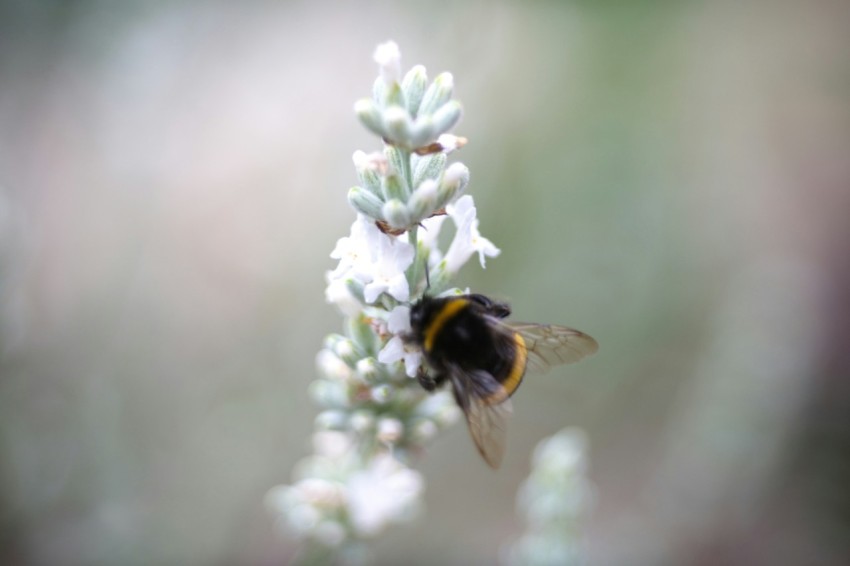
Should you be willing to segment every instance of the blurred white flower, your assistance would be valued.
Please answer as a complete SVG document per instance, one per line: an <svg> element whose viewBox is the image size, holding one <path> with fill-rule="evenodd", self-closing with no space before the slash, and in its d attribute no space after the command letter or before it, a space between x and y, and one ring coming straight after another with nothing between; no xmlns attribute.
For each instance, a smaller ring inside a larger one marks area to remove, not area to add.
<svg viewBox="0 0 850 566"><path fill-rule="evenodd" d="M332 351L326 348L324 348L317 353L316 362L317 368L325 377L339 381L344 381L350 378L351 374L351 369Z"/></svg>
<svg viewBox="0 0 850 566"><path fill-rule="evenodd" d="M300 502L294 504L286 509L282 517L291 532L297 536L308 536L321 519L321 512L314 506L305 502Z"/></svg>
<svg viewBox="0 0 850 566"><path fill-rule="evenodd" d="M371 268L370 280L364 288L364 297L367 303L372 303L379 297L381 293L386 292L399 301L407 301L409 297L409 285L404 271L414 262L415 250L412 245L382 233L374 227L378 233L376 253L373 257ZM375 238L371 242L375 244Z"/></svg>
<svg viewBox="0 0 850 566"><path fill-rule="evenodd" d="M330 257L340 260L338 266L328 274L329 285L325 292L328 301L335 304L344 312L360 312L356 300L347 289L343 290L342 286L347 286L346 278L365 285L363 289L365 302L372 303L385 291L401 302L409 299L409 286L404 272L413 262L415 251L413 246L381 232L373 221L360 214L351 226L351 235L339 239Z"/></svg>
<svg viewBox="0 0 850 566"><path fill-rule="evenodd" d="M350 235L339 239L329 257L339 260L339 264L328 276L330 280L343 279L348 276L363 283L369 282L374 251L379 244L380 237L384 236L373 222L363 215L359 215L351 227Z"/></svg>
<svg viewBox="0 0 850 566"><path fill-rule="evenodd" d="M384 176L389 172L389 166L385 154L380 151L375 151L368 154L361 150L356 150L352 156L353 163L358 171L370 170Z"/></svg>
<svg viewBox="0 0 850 566"><path fill-rule="evenodd" d="M354 528L363 536L371 536L379 533L390 523L404 519L415 506L423 488L423 481L420 474L404 466L388 454L380 454L373 459L369 467L352 475L348 482L348 508Z"/></svg>
<svg viewBox="0 0 850 566"><path fill-rule="evenodd" d="M406 374L410 377L415 377L422 360L422 355L418 348L414 349L413 346L406 345L402 338L397 335L390 339L378 355L378 361L385 364L389 364L404 360Z"/></svg>
<svg viewBox="0 0 850 566"><path fill-rule="evenodd" d="M378 422L376 438L380 441L389 444L394 444L404 435L404 428L402 423L399 419L387 417L389 418L383 418Z"/></svg>
<svg viewBox="0 0 850 566"><path fill-rule="evenodd" d="M325 291L326 302L334 305L339 309L342 314L351 317L358 316L363 307L359 300L352 294L348 287L348 283L346 279L333 279L328 271L328 285Z"/></svg>
<svg viewBox="0 0 850 566"><path fill-rule="evenodd" d="M387 317L387 327L388 331L394 334L401 334L409 332L411 330L410 321L410 307L403 305L399 305L394 308Z"/></svg>
<svg viewBox="0 0 850 566"><path fill-rule="evenodd" d="M442 147L442 151L448 154L464 146L468 142L467 138L450 134L443 134L438 137L437 141Z"/></svg>
<svg viewBox="0 0 850 566"><path fill-rule="evenodd" d="M443 389L432 394L416 407L416 415L429 419L442 426L448 426L454 423L460 418L461 412L456 403L450 390Z"/></svg>
<svg viewBox="0 0 850 566"><path fill-rule="evenodd" d="M454 273L460 269L473 253L478 252L481 266L485 268L485 257L496 257L501 252L492 242L481 236L478 227L479 222L476 215L476 209L471 195L465 195L445 208L457 227L457 231L445 257L447 271Z"/></svg>
<svg viewBox="0 0 850 566"><path fill-rule="evenodd" d="M388 41L377 46L374 55L374 59L378 64L380 68L380 73L384 83L388 86L394 82L399 82L401 74L400 65L400 51L398 45L393 41Z"/></svg>
<svg viewBox="0 0 850 566"><path fill-rule="evenodd" d="M516 541L502 550L507 564L526 565L540 565L557 564L572 565L582 563L582 542L581 529L583 520L592 504L592 487L586 476L587 460L587 437L581 430L568 428L539 443L534 452L531 475L522 483L517 495L517 505L526 525L525 533Z"/></svg>
<svg viewBox="0 0 850 566"><path fill-rule="evenodd" d="M326 546L335 547L340 545L345 541L346 535L345 527L339 522L334 520L322 520L312 529L312 533L315 538Z"/></svg>
<svg viewBox="0 0 850 566"><path fill-rule="evenodd" d="M378 355L378 362L389 364L404 359L406 374L410 377L415 377L422 360L422 355L420 350L414 346L406 344L402 336L410 331L410 310L408 306L401 305L394 308L389 315L387 321L388 330L395 335L387 343Z"/></svg>
<svg viewBox="0 0 850 566"><path fill-rule="evenodd" d="M312 441L314 450L316 454L333 458L340 458L350 453L355 445L350 435L337 431L318 431L313 434Z"/></svg>
<svg viewBox="0 0 850 566"><path fill-rule="evenodd" d="M317 507L339 507L345 503L343 486L338 483L320 478L309 477L301 480L295 483L291 488L296 497L302 501L309 503Z"/></svg>
<svg viewBox="0 0 850 566"><path fill-rule="evenodd" d="M421 226L417 233L419 243L430 250L429 259L429 264L432 266L438 264L441 258L441 253L437 245L440 232L442 225L446 218L445 214L428 218L421 222Z"/></svg>

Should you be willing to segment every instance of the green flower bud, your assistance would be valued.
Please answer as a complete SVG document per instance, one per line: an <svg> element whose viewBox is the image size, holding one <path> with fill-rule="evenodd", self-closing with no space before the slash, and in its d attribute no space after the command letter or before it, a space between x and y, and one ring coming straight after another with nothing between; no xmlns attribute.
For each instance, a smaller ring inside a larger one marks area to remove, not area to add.
<svg viewBox="0 0 850 566"><path fill-rule="evenodd" d="M427 179L421 183L413 193L408 203L410 214L414 222L420 221L430 216L436 208L437 200L437 183L432 179Z"/></svg>
<svg viewBox="0 0 850 566"><path fill-rule="evenodd" d="M407 208L403 202L397 199L393 199L388 201L384 204L382 212L384 217L391 227L399 229L406 228L411 224L411 216Z"/></svg>
<svg viewBox="0 0 850 566"><path fill-rule="evenodd" d="M416 65L406 74L402 82L402 86L407 102L407 109L411 116L416 116L426 89L427 81L427 76L425 67L421 65Z"/></svg>
<svg viewBox="0 0 850 566"><path fill-rule="evenodd" d="M437 207L440 208L457 199L463 192L469 181L469 170L463 163L455 162L446 169L440 181L437 193Z"/></svg>
<svg viewBox="0 0 850 566"><path fill-rule="evenodd" d="M383 205L383 201L370 192L359 187L355 186L350 189L348 193L349 204L357 211L371 218L378 220L383 220L381 210Z"/></svg>
<svg viewBox="0 0 850 566"><path fill-rule="evenodd" d="M400 85L396 82L395 82L385 89L383 104L385 108L396 106L402 108L406 108L407 104L406 105L405 97Z"/></svg>
<svg viewBox="0 0 850 566"><path fill-rule="evenodd" d="M355 103L354 109L356 114L365 127L377 135L381 136L385 136L385 132L383 116L379 109L372 100L366 99L361 99Z"/></svg>
<svg viewBox="0 0 850 566"><path fill-rule="evenodd" d="M433 137L446 132L456 124L460 117L462 112L462 108L459 102L455 101L449 101L434 112L432 116L436 132L439 132Z"/></svg>
<svg viewBox="0 0 850 566"><path fill-rule="evenodd" d="M411 128L410 143L411 147L416 148L420 148L426 146L434 141L437 136L437 128L435 123L431 116L424 116L419 118L413 123Z"/></svg>
<svg viewBox="0 0 850 566"><path fill-rule="evenodd" d="M394 173L384 177L382 188L385 199L386 202L395 199L403 201L407 200L409 193L407 185L403 178L398 173Z"/></svg>
<svg viewBox="0 0 850 566"><path fill-rule="evenodd" d="M342 430L345 426L347 419L347 414L343 411L332 409L331 409L320 412L316 417L314 423L317 429L322 430Z"/></svg>
<svg viewBox="0 0 850 566"><path fill-rule="evenodd" d="M381 132L384 132L383 136L395 144L407 147L410 138L412 126L410 116L404 107L398 106L390 106L383 111L382 118Z"/></svg>
<svg viewBox="0 0 850 566"><path fill-rule="evenodd" d="M421 116L432 113L451 99L453 88L453 76L449 72L444 72L437 76L433 82L426 91L420 105L418 115Z"/></svg>
<svg viewBox="0 0 850 566"><path fill-rule="evenodd" d="M438 179L445 166L448 157L443 153L435 153L422 156L414 155L413 164L414 162L413 173L413 186L417 187L426 179Z"/></svg>

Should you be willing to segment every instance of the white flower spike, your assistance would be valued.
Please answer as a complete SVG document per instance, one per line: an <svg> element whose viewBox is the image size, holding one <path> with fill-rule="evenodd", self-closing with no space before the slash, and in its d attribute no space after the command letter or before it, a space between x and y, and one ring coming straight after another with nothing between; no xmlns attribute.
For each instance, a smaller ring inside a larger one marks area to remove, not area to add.
<svg viewBox="0 0 850 566"><path fill-rule="evenodd" d="M328 335L317 358L318 377L310 386L310 395L321 408L315 420L314 453L297 464L294 484L272 489L265 502L278 517L277 523L311 544L322 546L334 562L346 563L346 557L363 550L363 541L412 516L420 505L423 483L421 475L410 468L411 460L436 434L457 422L461 413L447 389L430 395L414 379L423 364L423 353L405 338L410 332L410 305L426 287L426 260L434 271L445 254L451 274L441 270L439 285L443 285L477 251L481 262L500 253L496 247L479 233L476 212L471 197L459 198L469 181L469 171L461 162L448 163L447 155L462 147L467 139L448 133L461 116L460 104L452 98L454 80L450 73L441 73L428 85L426 69L419 64L402 76L398 46L392 41L379 45L374 54L380 74L371 94L355 103L355 113L365 127L380 137L384 145L381 151L355 151L352 156L358 184L348 189L348 203L358 212L347 236L339 239L330 255L338 264L327 275L326 299L346 316L345 333ZM441 250L439 235L448 213L457 229L448 252Z"/></svg>

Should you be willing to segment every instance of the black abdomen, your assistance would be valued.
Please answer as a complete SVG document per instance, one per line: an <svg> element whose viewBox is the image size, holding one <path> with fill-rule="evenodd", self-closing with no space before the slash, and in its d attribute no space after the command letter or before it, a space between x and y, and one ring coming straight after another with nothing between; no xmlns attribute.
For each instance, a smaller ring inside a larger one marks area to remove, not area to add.
<svg viewBox="0 0 850 566"><path fill-rule="evenodd" d="M467 306L446 322L436 335L431 353L428 357L431 364L440 368L444 367L446 362L455 364L466 370L484 370L500 382L507 378L510 372L516 346L509 336L497 332L485 316L475 311L473 307Z"/></svg>

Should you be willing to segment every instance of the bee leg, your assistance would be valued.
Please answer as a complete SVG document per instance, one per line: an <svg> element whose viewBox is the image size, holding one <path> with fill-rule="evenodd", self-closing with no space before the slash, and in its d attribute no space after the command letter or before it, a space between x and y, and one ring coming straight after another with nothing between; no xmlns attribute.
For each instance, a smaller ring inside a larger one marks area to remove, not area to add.
<svg viewBox="0 0 850 566"><path fill-rule="evenodd" d="M430 375L424 368L420 367L416 377L420 385L428 392L432 392L445 382L446 376L442 374L438 374L434 376Z"/></svg>

